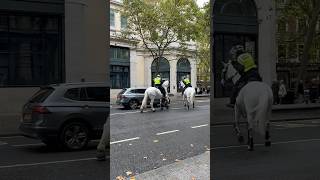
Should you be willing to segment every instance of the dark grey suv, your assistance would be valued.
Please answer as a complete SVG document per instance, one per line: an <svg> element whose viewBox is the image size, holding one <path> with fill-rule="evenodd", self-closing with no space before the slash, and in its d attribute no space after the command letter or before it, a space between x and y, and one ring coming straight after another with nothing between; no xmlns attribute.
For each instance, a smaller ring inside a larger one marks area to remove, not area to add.
<svg viewBox="0 0 320 180"><path fill-rule="evenodd" d="M122 105L124 107L128 109L135 109L139 107L142 103L143 97L144 99L144 94L147 88L140 87L142 88L125 88L123 89L118 93L116 102L118 105ZM160 100L159 99L155 99L155 105L159 105L160 104ZM150 102L150 99L149 98L147 104L151 103Z"/></svg>
<svg viewBox="0 0 320 180"><path fill-rule="evenodd" d="M22 134L27 137L41 139L46 145L61 145L67 149L76 150L84 148L91 139L97 139L101 136L104 124L110 112L110 106L109 102L110 94L110 89L105 83L79 83L77 84L62 84L43 87L24 105L20 127Z"/></svg>

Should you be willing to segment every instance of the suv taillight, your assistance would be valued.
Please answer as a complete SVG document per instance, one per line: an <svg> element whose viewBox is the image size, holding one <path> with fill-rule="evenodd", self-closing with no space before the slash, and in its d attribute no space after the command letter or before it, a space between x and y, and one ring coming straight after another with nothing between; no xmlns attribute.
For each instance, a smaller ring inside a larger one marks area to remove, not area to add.
<svg viewBox="0 0 320 180"><path fill-rule="evenodd" d="M46 108L47 107L42 106L34 106L32 109L32 113L43 114L47 114L51 112Z"/></svg>

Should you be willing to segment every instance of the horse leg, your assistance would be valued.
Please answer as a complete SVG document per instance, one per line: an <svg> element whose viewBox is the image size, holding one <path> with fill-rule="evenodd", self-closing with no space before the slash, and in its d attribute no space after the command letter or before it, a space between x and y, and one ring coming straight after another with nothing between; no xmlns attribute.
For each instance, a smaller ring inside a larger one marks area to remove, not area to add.
<svg viewBox="0 0 320 180"><path fill-rule="evenodd" d="M271 146L270 135L270 125L271 124L267 123L265 135L265 146L267 147Z"/></svg>
<svg viewBox="0 0 320 180"><path fill-rule="evenodd" d="M165 101L164 103L165 100L163 96L160 101L161 103L160 108L161 106L161 110L163 110L163 106L165 105Z"/></svg>
<svg viewBox="0 0 320 180"><path fill-rule="evenodd" d="M254 147L252 146L254 146L253 141L253 130L249 123L247 124L248 134L248 149L249 151L253 151Z"/></svg>
<svg viewBox="0 0 320 180"><path fill-rule="evenodd" d="M151 97L150 105L153 112L155 112L154 103L154 101L155 97ZM160 100L160 104L161 106L161 102Z"/></svg>
<svg viewBox="0 0 320 180"><path fill-rule="evenodd" d="M238 110L237 105L235 105L235 122L234 127L239 143L243 143L244 139L242 135L241 134L239 121L241 116L239 109Z"/></svg>

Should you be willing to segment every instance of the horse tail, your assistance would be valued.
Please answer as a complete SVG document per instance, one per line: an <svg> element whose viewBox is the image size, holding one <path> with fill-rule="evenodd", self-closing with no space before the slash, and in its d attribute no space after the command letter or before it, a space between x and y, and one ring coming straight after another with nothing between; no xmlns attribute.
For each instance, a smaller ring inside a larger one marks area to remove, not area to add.
<svg viewBox="0 0 320 180"><path fill-rule="evenodd" d="M144 94L144 97L142 101L142 105L141 105L140 109L144 109L142 108L146 107L148 98L148 94L147 89Z"/></svg>

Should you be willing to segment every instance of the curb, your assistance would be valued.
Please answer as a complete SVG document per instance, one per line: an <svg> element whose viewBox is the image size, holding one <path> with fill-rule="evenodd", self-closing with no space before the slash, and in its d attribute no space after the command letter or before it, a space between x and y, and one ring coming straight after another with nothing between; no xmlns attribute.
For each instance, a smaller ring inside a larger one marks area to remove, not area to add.
<svg viewBox="0 0 320 180"><path fill-rule="evenodd" d="M320 116L316 116L318 117L310 117L302 118L304 117L300 118L302 117L298 118L292 118L288 119L290 118L286 119L287 118L279 119L271 119L270 122L288 122L292 121L307 120L311 120L320 119ZM215 123L211 123L210 126L217 126L230 125L234 125L234 122L228 121L230 122ZM248 123L244 121L241 121L238 123L243 124Z"/></svg>

